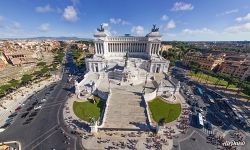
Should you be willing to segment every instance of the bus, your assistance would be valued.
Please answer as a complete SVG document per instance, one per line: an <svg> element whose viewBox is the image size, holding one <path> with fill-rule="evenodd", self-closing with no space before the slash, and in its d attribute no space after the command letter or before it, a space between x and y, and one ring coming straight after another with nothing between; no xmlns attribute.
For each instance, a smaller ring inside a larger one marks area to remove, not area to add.
<svg viewBox="0 0 250 150"><path fill-rule="evenodd" d="M197 115L197 123L198 127L203 128L204 124L203 120L202 115L203 114L199 113Z"/></svg>

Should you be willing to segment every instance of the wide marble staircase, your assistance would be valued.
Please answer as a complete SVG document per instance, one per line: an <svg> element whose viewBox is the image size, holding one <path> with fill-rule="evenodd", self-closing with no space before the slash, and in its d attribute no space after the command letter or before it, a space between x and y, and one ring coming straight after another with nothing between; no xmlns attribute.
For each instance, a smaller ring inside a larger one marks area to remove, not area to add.
<svg viewBox="0 0 250 150"><path fill-rule="evenodd" d="M107 111L106 116L104 120L104 124L102 129L109 130L111 129L116 130L123 130L127 131L138 130L149 130L149 128L145 107L145 102L142 100L141 95L142 87L140 86L117 86L119 87L111 88L111 96L109 100L109 104L105 111Z"/></svg>

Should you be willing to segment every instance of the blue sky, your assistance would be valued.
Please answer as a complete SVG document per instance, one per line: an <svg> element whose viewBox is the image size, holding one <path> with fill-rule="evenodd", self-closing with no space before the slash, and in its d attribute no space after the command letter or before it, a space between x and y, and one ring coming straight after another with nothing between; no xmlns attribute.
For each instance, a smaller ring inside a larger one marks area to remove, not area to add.
<svg viewBox="0 0 250 150"><path fill-rule="evenodd" d="M2 0L0 3L0 38L21 37L52 36L72 36L92 38L96 29L100 24L104 25L108 33L114 35L121 35L128 33L135 35L144 35L149 32L153 24L157 24L164 40L250 40L250 0L244 0L184 0L180 1L168 0L7 0Z"/></svg>

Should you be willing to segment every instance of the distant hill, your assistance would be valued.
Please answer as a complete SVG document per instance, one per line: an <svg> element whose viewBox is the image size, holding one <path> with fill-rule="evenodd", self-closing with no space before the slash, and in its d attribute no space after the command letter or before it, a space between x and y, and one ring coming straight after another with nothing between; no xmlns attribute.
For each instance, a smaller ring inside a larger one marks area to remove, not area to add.
<svg viewBox="0 0 250 150"><path fill-rule="evenodd" d="M87 41L91 41L94 39L89 38L85 38L73 37L34 37L30 38L0 38L0 40L82 40Z"/></svg>

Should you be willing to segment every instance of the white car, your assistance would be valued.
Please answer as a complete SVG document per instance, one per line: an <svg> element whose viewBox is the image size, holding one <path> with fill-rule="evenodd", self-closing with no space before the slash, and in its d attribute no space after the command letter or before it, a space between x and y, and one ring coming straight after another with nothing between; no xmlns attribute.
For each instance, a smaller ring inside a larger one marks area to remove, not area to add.
<svg viewBox="0 0 250 150"><path fill-rule="evenodd" d="M34 110L41 109L43 107L40 105L37 106L36 107L35 105Z"/></svg>
<svg viewBox="0 0 250 150"><path fill-rule="evenodd" d="M41 102L46 102L47 100L46 99L42 99Z"/></svg>

